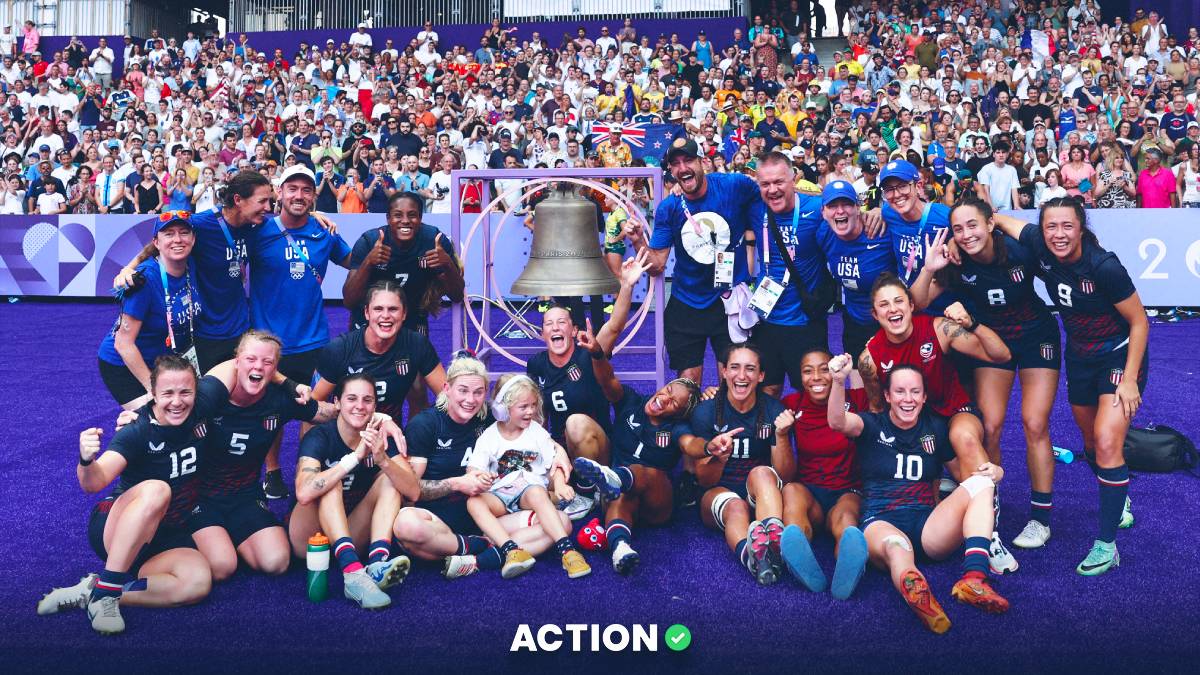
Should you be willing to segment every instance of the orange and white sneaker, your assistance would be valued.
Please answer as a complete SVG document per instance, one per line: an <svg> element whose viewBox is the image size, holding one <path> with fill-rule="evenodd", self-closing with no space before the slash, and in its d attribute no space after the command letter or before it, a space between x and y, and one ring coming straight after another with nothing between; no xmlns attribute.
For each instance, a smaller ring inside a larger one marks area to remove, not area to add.
<svg viewBox="0 0 1200 675"><path fill-rule="evenodd" d="M937 634L943 634L951 627L951 623L941 606L933 596L925 578L917 570L909 570L902 579L902 595L909 606L928 629Z"/></svg>
<svg viewBox="0 0 1200 675"><path fill-rule="evenodd" d="M963 576L952 588L952 595L960 602L977 607L989 613L998 614L1006 612L1009 608L1009 602L995 591L990 585L987 579L976 573Z"/></svg>

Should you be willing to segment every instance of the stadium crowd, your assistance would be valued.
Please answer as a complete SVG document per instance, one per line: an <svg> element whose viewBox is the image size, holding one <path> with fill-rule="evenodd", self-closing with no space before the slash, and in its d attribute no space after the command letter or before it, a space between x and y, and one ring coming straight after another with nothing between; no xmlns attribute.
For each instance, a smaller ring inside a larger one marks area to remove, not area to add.
<svg viewBox="0 0 1200 675"><path fill-rule="evenodd" d="M520 41L496 22L472 45L445 45L429 21L408 45L376 44L366 26L323 45L300 43L293 53L258 51L245 34L199 40L195 35L125 39L121 46L73 39L64 50L43 54L33 22L1 36L0 156L4 165L0 213L142 213L211 209L226 178L239 169L254 168L276 182L290 164L304 164L318 175L318 209L328 212L382 212L392 191L411 189L425 196L433 213L449 211L448 170L468 167L629 165L634 162L628 125L664 123L695 139L706 156L706 170L753 174L759 158L776 148L787 152L812 188L843 177L867 194L882 162L903 157L922 169L931 198L940 201L973 189L997 208L1034 207L1063 192L1100 207L1200 205L1200 130L1195 113L1200 67L1200 36L1195 28L1168 30L1156 13L1138 9L1131 20L1101 16L1094 2L933 2L908 5L838 2L849 45L821 63L795 1L755 17L747 30L683 44L677 35L643 35L632 20L590 34L538 35ZM467 186L467 208L477 208L478 190Z"/></svg>

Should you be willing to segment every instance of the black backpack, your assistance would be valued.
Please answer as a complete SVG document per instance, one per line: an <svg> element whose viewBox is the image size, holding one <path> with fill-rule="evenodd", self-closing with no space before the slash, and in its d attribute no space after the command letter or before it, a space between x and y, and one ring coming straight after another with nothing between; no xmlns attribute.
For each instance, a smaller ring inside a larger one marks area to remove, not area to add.
<svg viewBox="0 0 1200 675"><path fill-rule="evenodd" d="M1169 473L1178 470L1183 470L1195 473L1198 459L1196 446L1185 436L1174 428L1164 425L1152 424L1145 428L1131 427L1127 433L1123 450L1127 466L1134 471Z"/></svg>

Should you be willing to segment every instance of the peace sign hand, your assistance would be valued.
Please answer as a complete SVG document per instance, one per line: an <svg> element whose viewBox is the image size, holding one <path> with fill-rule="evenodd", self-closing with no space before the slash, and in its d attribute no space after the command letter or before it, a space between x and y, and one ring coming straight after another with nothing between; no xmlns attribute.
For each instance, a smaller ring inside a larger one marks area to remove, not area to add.
<svg viewBox="0 0 1200 675"><path fill-rule="evenodd" d="M594 355L598 355L602 352L602 348L595 337L590 320L590 318L585 319L585 328L577 332L577 344L580 348L585 350Z"/></svg>
<svg viewBox="0 0 1200 675"><path fill-rule="evenodd" d="M925 244L925 266L931 273L935 273L945 268L950 262L948 255L946 242L949 232L949 228L943 228L935 233L932 238L928 235L924 236Z"/></svg>
<svg viewBox="0 0 1200 675"><path fill-rule="evenodd" d="M620 281L623 287L634 287L649 268L648 258L649 254L647 249L641 249L636 256L626 259L622 264L620 276Z"/></svg>

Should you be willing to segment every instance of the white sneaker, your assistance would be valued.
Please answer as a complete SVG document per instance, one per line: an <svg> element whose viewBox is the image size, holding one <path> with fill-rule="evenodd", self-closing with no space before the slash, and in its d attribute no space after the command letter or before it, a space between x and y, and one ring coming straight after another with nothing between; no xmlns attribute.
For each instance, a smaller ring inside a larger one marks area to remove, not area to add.
<svg viewBox="0 0 1200 675"><path fill-rule="evenodd" d="M1026 525L1022 531L1013 541L1014 546L1024 549L1035 549L1044 546L1051 536L1051 532L1050 527L1036 520L1030 520Z"/></svg>
<svg viewBox="0 0 1200 675"><path fill-rule="evenodd" d="M447 579L453 579L468 576L478 571L477 557L473 555L453 555L445 558L442 574Z"/></svg>
<svg viewBox="0 0 1200 675"><path fill-rule="evenodd" d="M595 505L595 500L580 494L576 494L574 498L562 506L561 509L572 521L578 521L587 516Z"/></svg>
<svg viewBox="0 0 1200 675"><path fill-rule="evenodd" d="M390 605L391 599L386 593L379 589L374 580L369 576L364 568L354 572L343 573L344 589L345 597L357 603L361 608L371 610L381 609Z"/></svg>
<svg viewBox="0 0 1200 675"><path fill-rule="evenodd" d="M103 635L114 635L123 632L125 628L125 624L119 610L119 597L106 596L87 603L87 610L92 628L97 632Z"/></svg>
<svg viewBox="0 0 1200 675"><path fill-rule="evenodd" d="M92 573L82 578L76 585L59 588L54 588L39 601L37 608L38 615L51 615L67 609L78 608L85 608L91 591L99 575Z"/></svg>
<svg viewBox="0 0 1200 675"><path fill-rule="evenodd" d="M1015 572L1019 566L1017 561L1006 548L1000 538L997 532L993 532L991 543L989 547L989 562L992 573L997 575L1001 575L1006 573Z"/></svg>
<svg viewBox="0 0 1200 675"><path fill-rule="evenodd" d="M639 554L625 540L621 540L613 550L612 555L612 562L614 570L623 575L631 573L636 566L639 560Z"/></svg>

